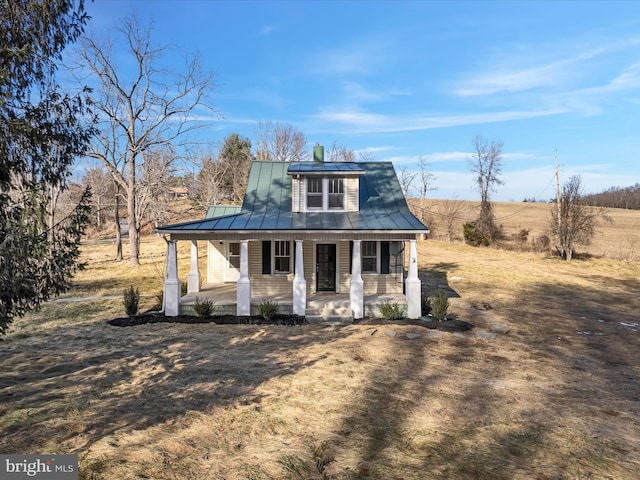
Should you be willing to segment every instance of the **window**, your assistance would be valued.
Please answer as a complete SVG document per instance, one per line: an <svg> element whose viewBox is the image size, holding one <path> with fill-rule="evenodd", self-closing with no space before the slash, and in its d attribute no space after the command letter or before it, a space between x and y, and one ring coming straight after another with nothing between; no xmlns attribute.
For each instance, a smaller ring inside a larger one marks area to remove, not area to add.
<svg viewBox="0 0 640 480"><path fill-rule="evenodd" d="M363 241L361 245L362 269L362 273L377 273L377 242L373 241Z"/></svg>
<svg viewBox="0 0 640 480"><path fill-rule="evenodd" d="M322 211L335 210L344 210L346 202L345 197L345 178L334 178L306 177L306 210L318 210Z"/></svg>
<svg viewBox="0 0 640 480"><path fill-rule="evenodd" d="M279 273L286 273L290 272L290 241L274 241L274 272Z"/></svg>
<svg viewBox="0 0 640 480"><path fill-rule="evenodd" d="M323 209L323 178L307 178L307 209Z"/></svg>
<svg viewBox="0 0 640 480"><path fill-rule="evenodd" d="M332 178L328 180L329 185L328 192L328 200L329 209L344 209L344 186L343 179L338 179Z"/></svg>
<svg viewBox="0 0 640 480"><path fill-rule="evenodd" d="M240 267L240 243L229 243L228 247L229 247L228 261L230 266L239 269Z"/></svg>

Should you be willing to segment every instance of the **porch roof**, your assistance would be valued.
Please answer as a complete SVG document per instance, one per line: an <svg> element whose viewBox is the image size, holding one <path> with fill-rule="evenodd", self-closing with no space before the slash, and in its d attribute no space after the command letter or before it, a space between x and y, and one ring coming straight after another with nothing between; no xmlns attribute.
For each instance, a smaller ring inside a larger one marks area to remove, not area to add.
<svg viewBox="0 0 640 480"><path fill-rule="evenodd" d="M242 207L238 213L230 213L205 219L157 227L156 232L168 234L240 233L259 232L325 232L329 231L359 233L373 232L382 233L426 234L430 231L410 212L396 176L393 166L390 162L365 162L354 164L365 173L359 177L359 212L292 212L290 162L266 162L254 161L252 166Z"/></svg>

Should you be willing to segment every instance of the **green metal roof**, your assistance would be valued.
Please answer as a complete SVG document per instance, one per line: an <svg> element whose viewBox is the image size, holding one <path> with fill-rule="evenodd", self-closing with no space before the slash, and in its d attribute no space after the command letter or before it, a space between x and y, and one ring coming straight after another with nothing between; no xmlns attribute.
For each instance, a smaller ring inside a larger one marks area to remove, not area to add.
<svg viewBox="0 0 640 480"><path fill-rule="evenodd" d="M428 229L410 212L391 162L365 162L349 164L356 166L364 173L359 177L359 202L360 210L356 212L292 212L290 162L253 161L242 207L238 213L177 224L163 226L156 229L160 233L178 233L216 231L229 233L239 231L315 231L338 230L366 232L375 231L428 233Z"/></svg>
<svg viewBox="0 0 640 480"><path fill-rule="evenodd" d="M209 206L204 219L207 219L229 215L240 213L242 208L240 205L213 205Z"/></svg>

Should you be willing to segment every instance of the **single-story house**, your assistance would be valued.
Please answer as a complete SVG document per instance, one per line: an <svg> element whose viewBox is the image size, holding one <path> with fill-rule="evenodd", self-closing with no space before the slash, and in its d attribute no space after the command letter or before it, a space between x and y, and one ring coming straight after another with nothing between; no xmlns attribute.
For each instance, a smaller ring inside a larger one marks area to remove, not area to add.
<svg viewBox="0 0 640 480"><path fill-rule="evenodd" d="M390 162L324 162L324 148L316 144L312 162L277 162L253 161L242 206L213 206L202 220L162 226L155 230L167 240L168 248L164 290L165 315L176 316L193 304L198 295L201 299L211 294L217 305L233 307L237 315L255 314L261 301L276 300L283 309L299 315L349 316L356 319L368 315L385 300L406 304L408 318L418 318L421 313L421 285L418 275L417 241L430 232L409 210L393 166ZM187 279L187 293L183 298L178 274L176 245L178 241L191 241L191 264ZM206 281L202 286L198 266L198 241L207 243L207 262ZM408 250L408 268L405 254Z"/></svg>

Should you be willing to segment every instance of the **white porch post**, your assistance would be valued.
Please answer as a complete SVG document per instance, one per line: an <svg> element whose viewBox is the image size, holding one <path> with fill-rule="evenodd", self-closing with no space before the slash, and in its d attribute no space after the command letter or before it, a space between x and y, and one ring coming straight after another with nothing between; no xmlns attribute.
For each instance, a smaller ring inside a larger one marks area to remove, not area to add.
<svg viewBox="0 0 640 480"><path fill-rule="evenodd" d="M169 240L167 243L167 270L164 285L164 290L165 316L175 316L179 315L179 309L181 290L180 282L178 278L177 257L177 250L176 246L177 242L174 240Z"/></svg>
<svg viewBox="0 0 640 480"><path fill-rule="evenodd" d="M293 284L293 314L304 316L306 311L306 281L304 277L303 246L303 240L295 240L295 274Z"/></svg>
<svg viewBox="0 0 640 480"><path fill-rule="evenodd" d="M418 277L418 270L417 249L416 240L411 240L410 244L409 265L408 276L405 282L405 288L407 304L407 316L413 319L421 317L421 282Z"/></svg>
<svg viewBox="0 0 640 480"><path fill-rule="evenodd" d="M249 275L248 241L243 239L240 243L240 276L237 282L237 316L246 316L250 315L251 299L251 285Z"/></svg>
<svg viewBox="0 0 640 480"><path fill-rule="evenodd" d="M350 290L350 301L353 318L358 319L363 318L364 314L364 293L363 282L361 274L361 240L353 240L352 265L352 270Z"/></svg>
<svg viewBox="0 0 640 480"><path fill-rule="evenodd" d="M190 270L188 274L187 285L187 293L198 293L200 290L200 278L198 262L198 248L196 240L192 240L191 245L191 257Z"/></svg>

